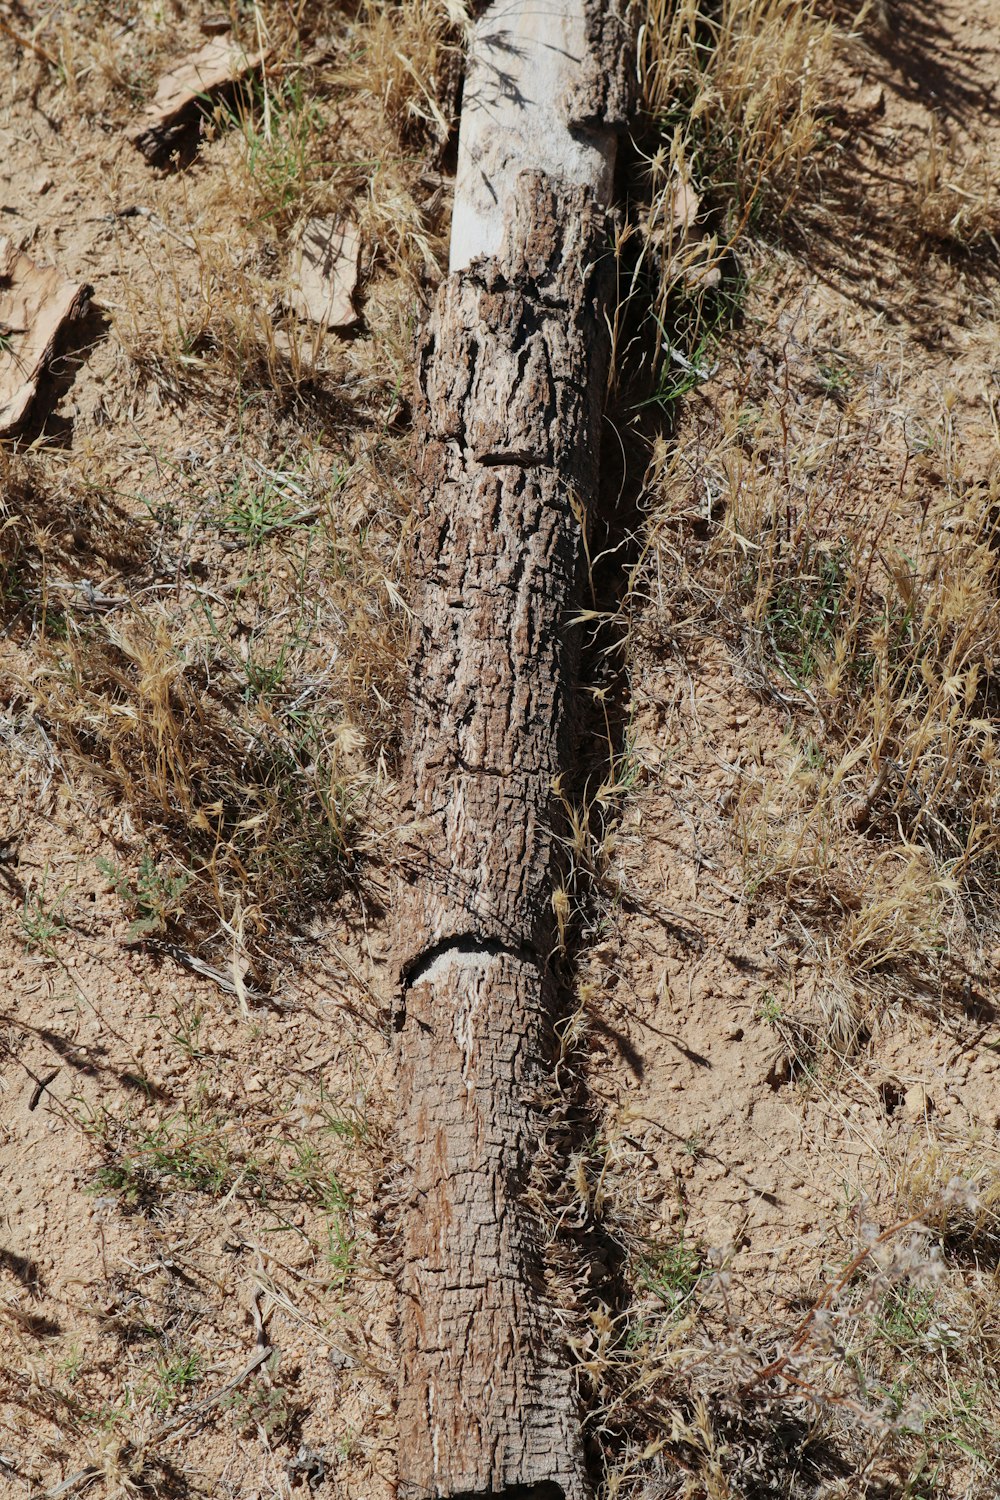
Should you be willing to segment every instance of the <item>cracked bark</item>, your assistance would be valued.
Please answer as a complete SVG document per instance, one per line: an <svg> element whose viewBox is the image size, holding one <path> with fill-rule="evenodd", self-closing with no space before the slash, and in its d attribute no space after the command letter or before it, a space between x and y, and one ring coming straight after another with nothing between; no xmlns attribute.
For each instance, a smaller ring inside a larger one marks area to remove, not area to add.
<svg viewBox="0 0 1000 1500"><path fill-rule="evenodd" d="M580 600L583 516L596 494L607 358L608 223L616 127L624 110L627 15L620 6L557 0L540 12L534 0L500 0L480 17L471 47L461 136L451 274L440 290L420 349L417 424L422 499L414 541L414 629L404 725L409 822L396 903L400 990L397 1026L398 1129L406 1164L401 1208L399 1474L404 1500L583 1500L587 1490L575 1386L544 1281L542 1227L524 1199L539 1125L531 1101L547 1074L556 997L548 969L559 856L556 779L566 766L577 652L571 617Z"/></svg>

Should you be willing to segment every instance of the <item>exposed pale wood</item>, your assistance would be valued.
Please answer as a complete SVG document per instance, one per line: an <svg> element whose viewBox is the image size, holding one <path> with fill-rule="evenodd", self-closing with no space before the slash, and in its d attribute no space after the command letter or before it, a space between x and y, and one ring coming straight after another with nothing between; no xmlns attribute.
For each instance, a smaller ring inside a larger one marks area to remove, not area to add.
<svg viewBox="0 0 1000 1500"><path fill-rule="evenodd" d="M396 905L401 984L398 1021L399 1137L406 1161L401 1212L399 1466L403 1499L581 1500L587 1493L575 1383L543 1276L543 1228L525 1196L540 1127L532 1102L549 1065L555 993L548 969L561 838L555 782L569 758L577 645L571 617L580 600L583 511L595 502L607 357L608 222L617 125L624 111L627 14L584 0L497 0L478 21L471 48L460 142L452 274L440 290L421 345L417 421L422 500L414 542L414 637L405 727L410 823Z"/></svg>
<svg viewBox="0 0 1000 1500"><path fill-rule="evenodd" d="M132 131L130 140L154 164L165 163L197 116L202 103L219 95L262 64L267 54L262 51L247 52L232 36L216 36L196 51L186 56L160 77L155 96Z"/></svg>
<svg viewBox="0 0 1000 1500"><path fill-rule="evenodd" d="M569 113L570 90L584 78L590 40L584 4L540 4L535 0L511 0L489 8L476 24L465 79L449 265L453 271L464 269L479 256L496 256L504 239L506 201L519 172L528 165L561 181L589 188L600 200L608 201L614 161L614 139L605 131L573 131Z"/></svg>
<svg viewBox="0 0 1000 1500"><path fill-rule="evenodd" d="M0 236L0 437L16 432L24 422L36 393L41 374L54 353L61 329L82 311L91 288L67 280L57 268L42 266L19 251L11 237Z"/></svg>

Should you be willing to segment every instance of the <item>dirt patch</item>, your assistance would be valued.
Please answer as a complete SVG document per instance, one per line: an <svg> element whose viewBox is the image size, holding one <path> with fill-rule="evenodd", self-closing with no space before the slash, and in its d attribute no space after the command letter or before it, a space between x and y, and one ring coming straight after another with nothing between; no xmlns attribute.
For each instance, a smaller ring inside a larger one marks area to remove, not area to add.
<svg viewBox="0 0 1000 1500"><path fill-rule="evenodd" d="M429 157L404 147L378 104L364 123L363 68L349 96L332 78L347 68L355 34L345 18L305 64L278 17L268 53L276 74L206 112L196 153L176 171L152 169L128 137L160 74L203 41L195 13L166 21L132 11L120 24L34 15L43 54L2 39L11 86L3 107L2 203L10 240L94 289L96 314L48 366L22 442L5 449L0 584L3 626L0 833L2 1020L0 1314L6 1371L0 1390L0 1488L28 1494L69 1480L166 1495L283 1494L320 1485L378 1497L392 1492L391 1280L377 1229L389 1169L379 1080L388 1015L377 927L388 889L370 854L393 796L385 756L396 726L388 703L404 620L398 592L406 462L398 424L417 268L433 263L438 231L410 196ZM293 223L363 207L364 325L348 343L284 312ZM373 176L393 206L361 202Z"/></svg>
<svg viewBox="0 0 1000 1500"><path fill-rule="evenodd" d="M869 570L893 555L914 558L929 515L956 516L973 491L982 516L996 488L995 247L978 240L958 207L974 164L989 156L997 140L992 108L1000 40L990 9L900 7L839 49L827 158L814 208L792 210L791 256L757 250L742 261L749 289L729 343L706 341L698 351L702 374L678 417L661 480L665 507L636 582L625 753L633 787L610 851L609 876L620 897L589 960L591 1081L607 1105L629 1183L643 1196L656 1290L679 1317L696 1307L720 1345L758 1350L750 1366L767 1369L776 1352L801 1349L804 1363L787 1384L749 1376L772 1425L794 1410L812 1415L822 1429L824 1389L835 1404L874 1394L895 1409L921 1402L929 1450L942 1423L972 1433L940 1390L930 1394L916 1369L935 1334L897 1322L876 1296L861 1327L845 1302L835 1342L811 1366L812 1312L860 1251L916 1209L934 1221L932 1181L977 1179L991 1202L1000 1146L996 1100L995 914L990 902L957 898L960 862L924 855L897 825L868 818L892 772L878 773L877 713L852 736L837 717L839 605L827 591L843 549L878 530ZM949 1316L956 1317L950 1379L975 1383L981 1424L950 1478L939 1460L913 1460L913 1470L870 1456L839 1481L833 1458L802 1493L915 1493L922 1462L935 1471L931 1493L987 1494L995 1433L993 1397L964 1341L974 1339L990 1275L977 1288L958 1249L946 1280ZM726 1377L684 1325L676 1337L709 1400L725 1400ZM783 1476L753 1489L748 1468L724 1462L730 1486L719 1493L798 1493L791 1456ZM941 878L932 902L934 935L922 949L916 866ZM769 574L781 547L819 536L819 550L799 554L796 585ZM995 226L995 173L975 212ZM727 584L721 590L711 570L726 552ZM944 141L951 166L943 176L932 163ZM843 1433L833 1442L842 1457L853 1448Z"/></svg>

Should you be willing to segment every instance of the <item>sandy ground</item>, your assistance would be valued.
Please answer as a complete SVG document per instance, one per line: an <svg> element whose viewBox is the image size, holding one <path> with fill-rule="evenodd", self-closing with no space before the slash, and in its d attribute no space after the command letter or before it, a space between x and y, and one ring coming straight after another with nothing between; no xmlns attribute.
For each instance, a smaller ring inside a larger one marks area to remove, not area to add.
<svg viewBox="0 0 1000 1500"><path fill-rule="evenodd" d="M636 1049L623 1092L622 1117L660 1165L664 1197L693 1237L733 1248L732 1267L749 1295L767 1306L843 1254L847 1205L864 1197L878 1223L892 1215L890 1160L939 1130L994 1156L998 1119L990 944L971 943L967 994L885 995L872 1041L835 1079L797 1080L782 1059L783 1040L765 1017L775 995L788 1016L820 1023L836 1009L839 977L816 939L760 901L751 902L733 837L732 810L757 769L781 762L794 716L762 705L744 663L709 639L655 638L672 580L661 571L645 621L653 641L632 666L632 725L643 782L623 820L619 878L642 914L623 921L602 962L612 1008ZM760 266L737 351L689 403L676 438L693 450L723 404L785 391L794 441L837 440L846 426L839 403L817 378L832 358L849 365L862 408L861 439L845 439L852 470L849 502L858 514L888 508L903 540L943 481L933 461L924 465L907 500L900 499L913 470L913 433L949 410L968 479L987 477L996 458L989 409L998 397L995 275L923 250L916 261L892 231L913 192L917 158L935 122L956 143L995 159L999 141L994 99L1000 77L1000 17L986 5L913 7L852 54L840 77L833 133L841 155L833 223L819 218L801 224L802 260ZM771 330L765 348L756 339L760 322Z"/></svg>

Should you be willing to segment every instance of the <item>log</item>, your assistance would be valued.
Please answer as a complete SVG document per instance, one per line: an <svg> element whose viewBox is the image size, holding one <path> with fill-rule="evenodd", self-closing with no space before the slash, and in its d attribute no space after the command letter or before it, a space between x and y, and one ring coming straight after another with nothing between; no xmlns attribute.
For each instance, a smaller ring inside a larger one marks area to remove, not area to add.
<svg viewBox="0 0 1000 1500"><path fill-rule="evenodd" d="M471 41L460 137L450 275L440 289L420 344L416 419L421 487L413 560L414 627L404 729L408 830L395 903L400 980L396 1055L403 1176L400 1216L399 1482L403 1500L583 1500L588 1491L577 1396L544 1272L543 1228L525 1199L541 1123L532 1102L549 1072L557 991L550 971L560 847L556 780L567 764L577 663L573 616L582 581L582 516L596 497L608 350L609 228L616 132L625 119L629 15L603 0L498 0L479 18Z"/></svg>

